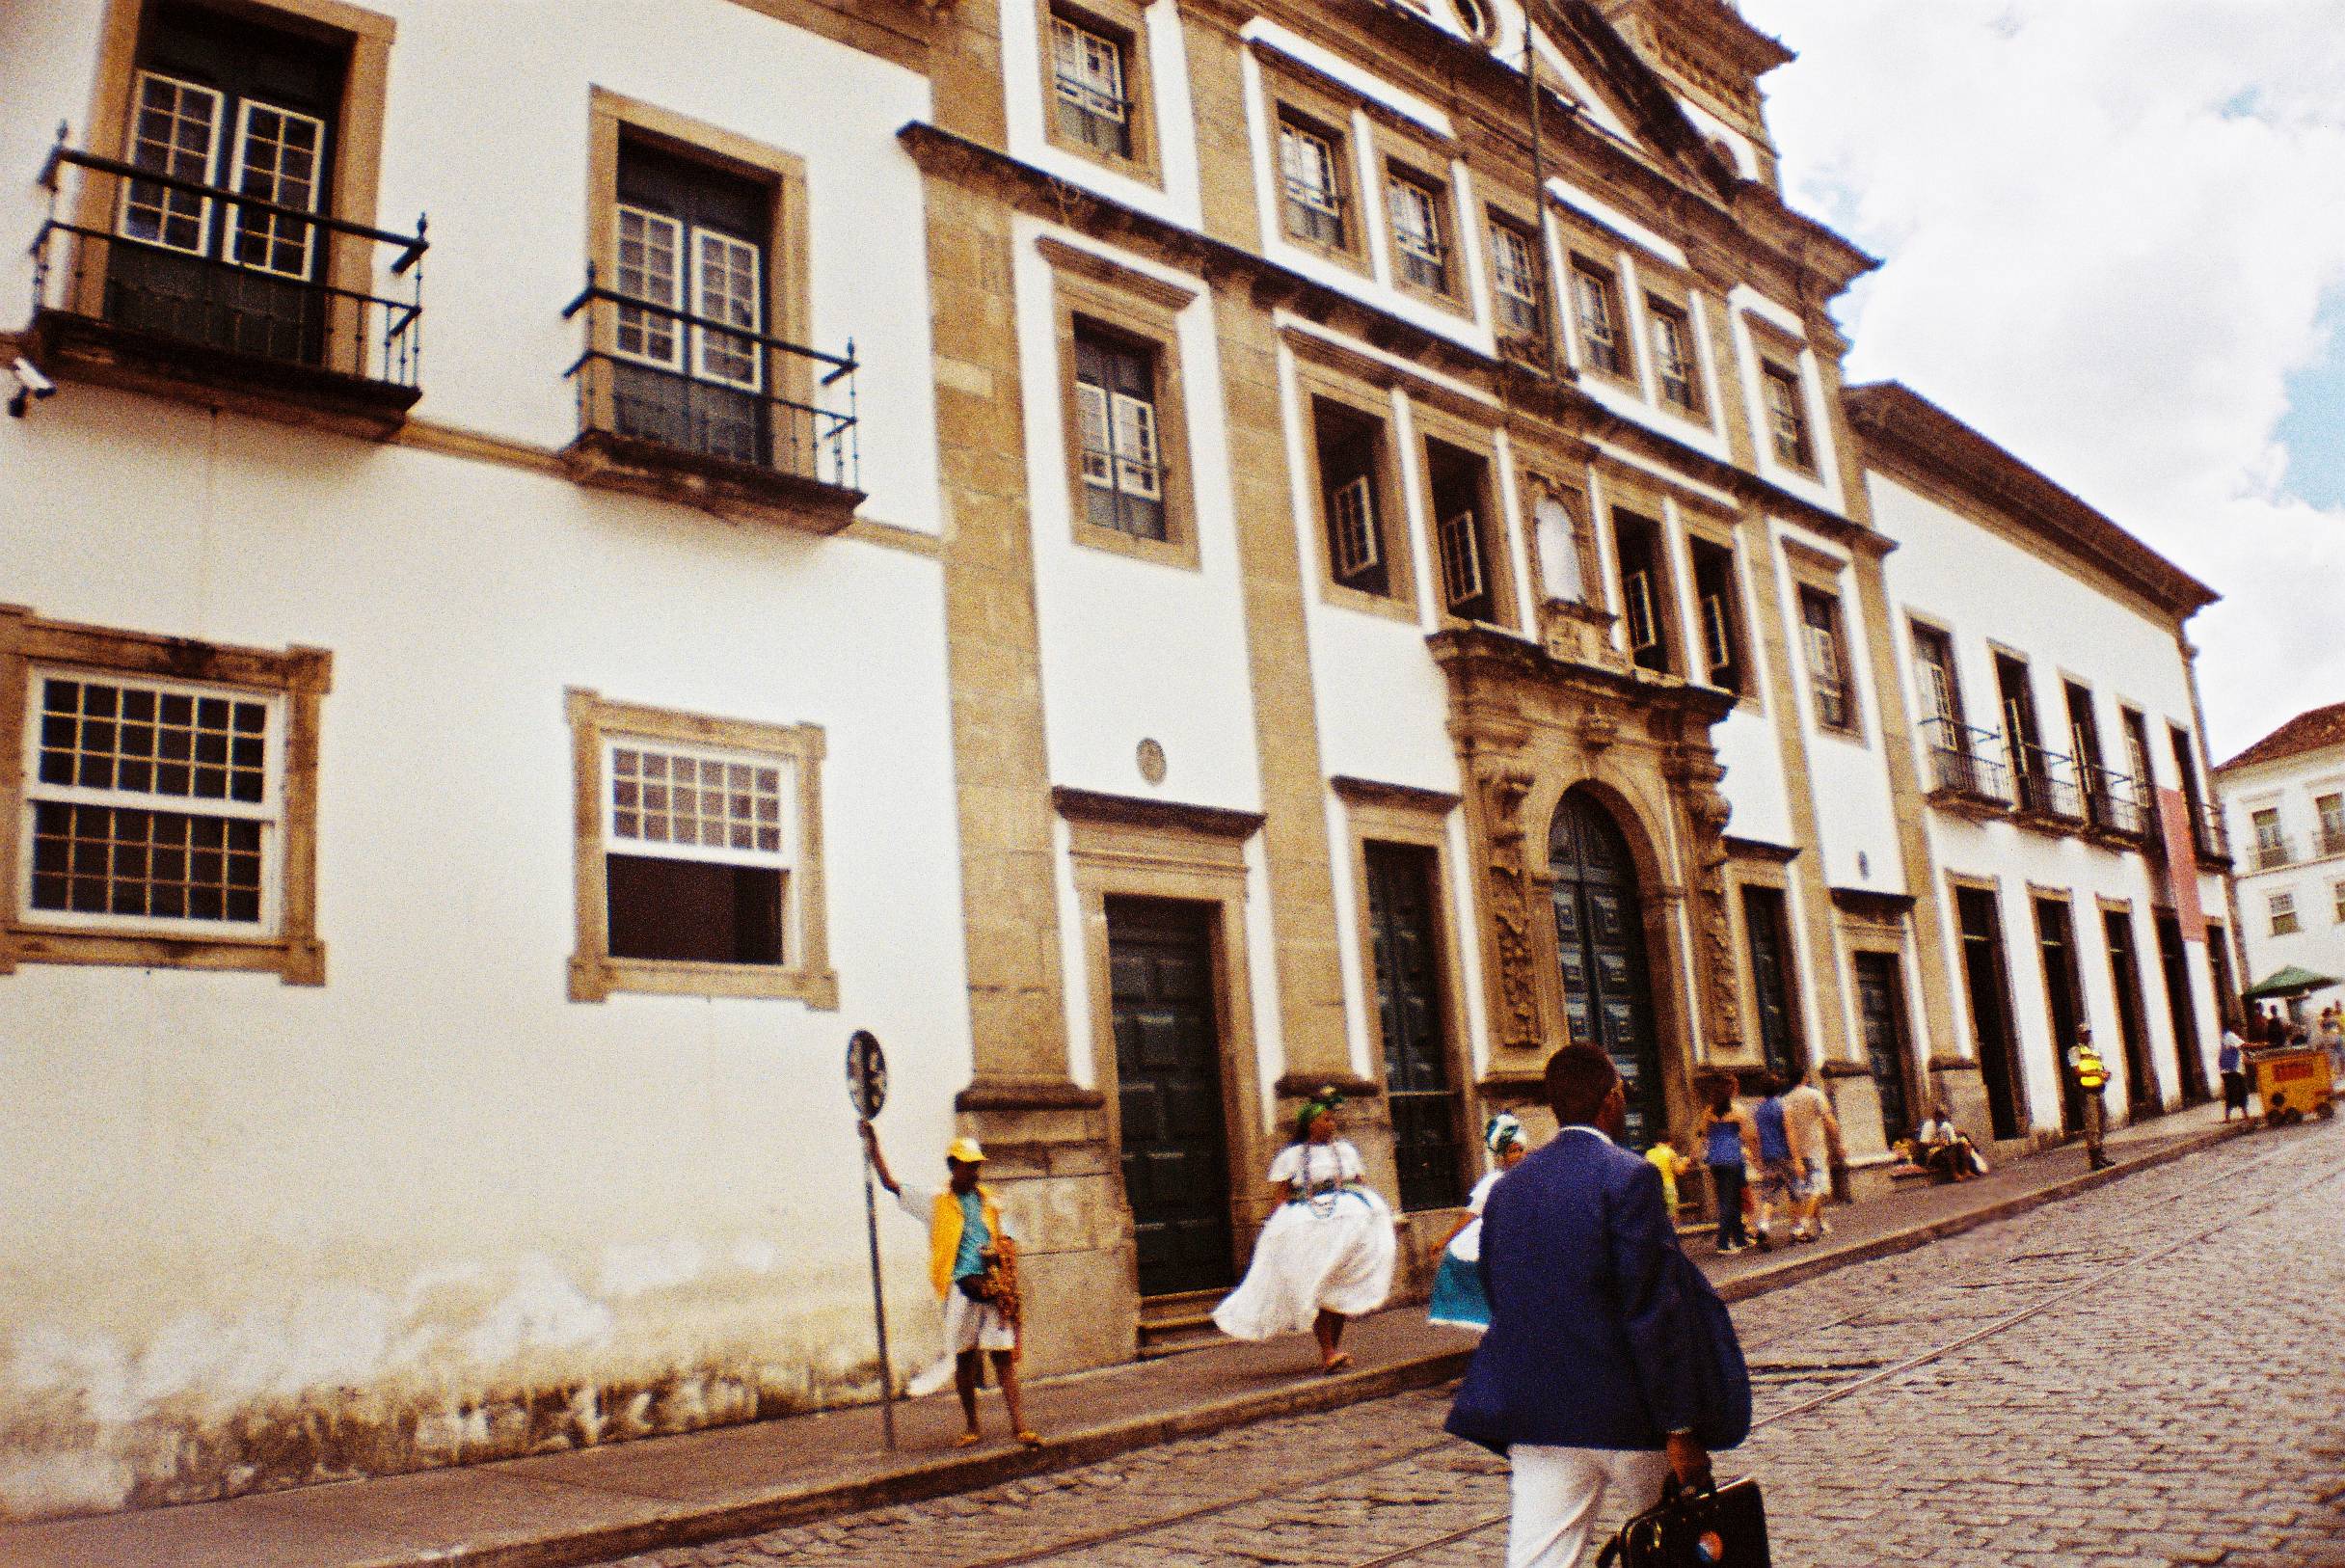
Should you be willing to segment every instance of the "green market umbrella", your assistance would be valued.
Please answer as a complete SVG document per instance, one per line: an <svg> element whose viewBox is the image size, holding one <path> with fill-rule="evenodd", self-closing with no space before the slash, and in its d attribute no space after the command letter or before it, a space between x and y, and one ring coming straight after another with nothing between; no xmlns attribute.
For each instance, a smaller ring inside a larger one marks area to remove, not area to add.
<svg viewBox="0 0 2345 1568"><path fill-rule="evenodd" d="M2294 997L2321 988L2340 985L2337 978L2315 973L2294 964L2282 968L2248 989L2244 994L2247 1001L2274 1000Z"/></svg>

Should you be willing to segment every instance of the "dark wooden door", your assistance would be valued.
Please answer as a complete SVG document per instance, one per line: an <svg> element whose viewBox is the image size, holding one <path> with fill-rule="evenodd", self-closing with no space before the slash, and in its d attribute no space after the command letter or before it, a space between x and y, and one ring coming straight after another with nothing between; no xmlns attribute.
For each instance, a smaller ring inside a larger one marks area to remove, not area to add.
<svg viewBox="0 0 2345 1568"><path fill-rule="evenodd" d="M2161 914L2154 919L2177 1060L2178 1082L2185 1104L2196 1104L2210 1098L2185 950L2176 916Z"/></svg>
<svg viewBox="0 0 2345 1568"><path fill-rule="evenodd" d="M2077 1042L2077 1030L2082 1014L2081 983L2068 906L2059 900L2037 899L2035 904L2040 960L2043 971L2056 1073L2061 1084L2063 1128L2072 1132L2082 1128L2082 1101L2072 1073L2067 1067L2067 1051Z"/></svg>
<svg viewBox="0 0 2345 1568"><path fill-rule="evenodd" d="M2110 958L2113 987L2117 1008L2128 1084L2129 1121L2158 1115L2164 1111L2150 1058L2145 1011L2140 968L2133 941L2131 916L2121 910L2103 910L2104 933Z"/></svg>
<svg viewBox="0 0 2345 1568"><path fill-rule="evenodd" d="M1550 857L1555 880L1552 896L1565 1011L1572 1040L1603 1047L1620 1070L1628 1098L1627 1144L1640 1150L1666 1134L1666 1117L1635 868L1624 837L1603 805L1577 793L1566 796L1550 825Z"/></svg>
<svg viewBox="0 0 2345 1568"><path fill-rule="evenodd" d="M1984 888L1957 888L1957 906L1966 989L1971 1012L1976 1050L1987 1097L1992 1135L1997 1139L2018 1138L2024 1130L2025 1121L2009 999L2008 974L1997 896Z"/></svg>
<svg viewBox="0 0 2345 1568"><path fill-rule="evenodd" d="M1763 1056L1769 1070L1791 1082L1805 1052L1797 1039L1797 1016L1792 1000L1784 892L1774 888L1747 886L1742 890L1752 980Z"/></svg>
<svg viewBox="0 0 2345 1568"><path fill-rule="evenodd" d="M1386 1090L1393 1132L1400 1199L1405 1211L1456 1206L1464 1202L1459 1102L1454 1083L1442 999L1433 894L1436 858L1432 851L1408 845L1369 844L1365 854L1374 975L1387 1077Z"/></svg>
<svg viewBox="0 0 2345 1568"><path fill-rule="evenodd" d="M1880 1103L1885 1142L1891 1144L1910 1134L1915 1126L1907 1086L1907 1054L1900 966L1895 955L1862 952L1853 957L1860 1028Z"/></svg>
<svg viewBox="0 0 2345 1568"><path fill-rule="evenodd" d="M1220 1288L1234 1281L1227 1136L1208 906L1147 900L1109 899L1107 906L1113 1026L1117 1051L1122 1175L1136 1228L1140 1292L1145 1296Z"/></svg>

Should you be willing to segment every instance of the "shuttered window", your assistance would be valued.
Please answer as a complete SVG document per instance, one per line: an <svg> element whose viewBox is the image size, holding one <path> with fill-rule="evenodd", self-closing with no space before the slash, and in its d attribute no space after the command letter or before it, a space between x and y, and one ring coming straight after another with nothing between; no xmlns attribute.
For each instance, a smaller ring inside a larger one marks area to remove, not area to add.
<svg viewBox="0 0 2345 1568"><path fill-rule="evenodd" d="M1076 387L1081 445L1080 463L1091 523L1140 538L1166 539L1165 476L1159 438L1154 353L1146 348L1078 327L1075 340Z"/></svg>

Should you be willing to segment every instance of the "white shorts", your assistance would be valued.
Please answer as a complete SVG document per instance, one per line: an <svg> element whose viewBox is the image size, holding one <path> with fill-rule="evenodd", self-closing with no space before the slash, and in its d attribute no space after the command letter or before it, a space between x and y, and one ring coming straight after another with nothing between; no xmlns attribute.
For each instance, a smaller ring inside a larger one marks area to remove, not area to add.
<svg viewBox="0 0 2345 1568"><path fill-rule="evenodd" d="M947 1292L944 1302L943 1326L945 1348L949 1354L977 1350L1008 1352L1016 1348L1016 1330L1005 1321L995 1304L972 1301L957 1284Z"/></svg>

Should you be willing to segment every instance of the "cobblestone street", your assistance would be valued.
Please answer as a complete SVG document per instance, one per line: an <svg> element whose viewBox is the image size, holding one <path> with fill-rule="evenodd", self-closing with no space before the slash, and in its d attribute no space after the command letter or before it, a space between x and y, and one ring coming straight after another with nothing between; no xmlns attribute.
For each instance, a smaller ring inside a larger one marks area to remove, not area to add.
<svg viewBox="0 0 2345 1568"><path fill-rule="evenodd" d="M2345 1545L2345 1129L2320 1125L2260 1134L1999 1225L1752 1299L1734 1310L1758 1388L1759 1431L1719 1469L1763 1478L1778 1562L1788 1568L2145 1568L2171 1563L2338 1568ZM1228 1563L1485 1565L1500 1560L1506 1493L1503 1463L1439 1433L1447 1392L1435 1390L1233 1430L966 1496L837 1518L752 1538L624 1559L624 1568L741 1568L777 1563L977 1565L1038 1562L1174 1568Z"/></svg>

